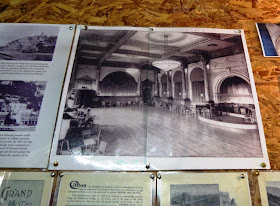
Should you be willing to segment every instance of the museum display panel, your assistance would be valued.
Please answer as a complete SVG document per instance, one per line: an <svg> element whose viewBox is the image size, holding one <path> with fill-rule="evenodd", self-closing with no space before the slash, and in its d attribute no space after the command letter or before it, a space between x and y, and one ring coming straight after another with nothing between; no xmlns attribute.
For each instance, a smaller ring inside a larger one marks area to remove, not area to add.
<svg viewBox="0 0 280 206"><path fill-rule="evenodd" d="M76 170L85 170L92 169L96 170L197 169L254 169L269 168L269 164L259 106L245 38L243 30L235 30L192 28L164 28L102 27L78 26L77 29L61 102L50 160L49 169Z"/></svg>
<svg viewBox="0 0 280 206"><path fill-rule="evenodd" d="M278 171L270 171L264 172L266 171L261 171L258 176L256 183L259 187L260 196L261 200L261 205L264 206L268 206L279 205L280 201L280 172Z"/></svg>
<svg viewBox="0 0 280 206"><path fill-rule="evenodd" d="M3 206L44 206L48 206L50 202L51 194L53 183L54 178L50 172L0 172L0 205Z"/></svg>
<svg viewBox="0 0 280 206"><path fill-rule="evenodd" d="M74 32L75 25L21 24L0 24L0 31L1 35L0 46L0 163L0 167L5 168L46 168L47 166L56 118L61 92Z"/></svg>
<svg viewBox="0 0 280 206"><path fill-rule="evenodd" d="M157 195L158 205L163 206L189 205L210 206L226 206L230 205L235 206L247 206L252 205L251 202L249 186L248 180L247 173L237 172L219 173L195 172L159 172L158 175L157 191Z"/></svg>
<svg viewBox="0 0 280 206"><path fill-rule="evenodd" d="M86 206L90 205L107 206L115 205L116 206L126 205L149 206L155 205L156 174L152 173L136 173L114 172L116 173L108 172L64 172L61 178L59 188L57 203L58 206Z"/></svg>

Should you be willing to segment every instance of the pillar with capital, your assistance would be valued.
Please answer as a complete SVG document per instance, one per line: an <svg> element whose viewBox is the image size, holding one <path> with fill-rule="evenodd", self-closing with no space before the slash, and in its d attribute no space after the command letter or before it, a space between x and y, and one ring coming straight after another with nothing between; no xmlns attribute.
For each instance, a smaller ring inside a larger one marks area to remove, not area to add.
<svg viewBox="0 0 280 206"><path fill-rule="evenodd" d="M208 75L207 68L206 66L207 62L204 56L201 56L202 66L203 64L204 79L204 83L205 97L205 101L209 101L209 86Z"/></svg>
<svg viewBox="0 0 280 206"><path fill-rule="evenodd" d="M172 71L170 71L171 86L171 95L170 95L174 100L175 98L175 84L173 76Z"/></svg>
<svg viewBox="0 0 280 206"><path fill-rule="evenodd" d="M162 97L162 88L161 75L159 79L158 77L159 87L159 97Z"/></svg>
<svg viewBox="0 0 280 206"><path fill-rule="evenodd" d="M166 72L167 78L167 95L166 96L167 98L170 97L170 83L169 78L170 80L169 75L169 71Z"/></svg>
<svg viewBox="0 0 280 206"><path fill-rule="evenodd" d="M155 69L154 74L154 96L158 96L158 73Z"/></svg>
<svg viewBox="0 0 280 206"><path fill-rule="evenodd" d="M190 71L188 70L190 70L188 67L187 72L188 86L188 97L190 100L191 102L193 98L192 97L192 83L190 77Z"/></svg>
<svg viewBox="0 0 280 206"><path fill-rule="evenodd" d="M140 97L141 95L141 70L140 68L138 73L137 88L137 96Z"/></svg>
<svg viewBox="0 0 280 206"><path fill-rule="evenodd" d="M186 85L186 79L184 66L181 67L182 77L182 99L186 99L187 98Z"/></svg>
<svg viewBox="0 0 280 206"><path fill-rule="evenodd" d="M96 95L99 96L99 85L100 73L101 67L97 67L96 70Z"/></svg>

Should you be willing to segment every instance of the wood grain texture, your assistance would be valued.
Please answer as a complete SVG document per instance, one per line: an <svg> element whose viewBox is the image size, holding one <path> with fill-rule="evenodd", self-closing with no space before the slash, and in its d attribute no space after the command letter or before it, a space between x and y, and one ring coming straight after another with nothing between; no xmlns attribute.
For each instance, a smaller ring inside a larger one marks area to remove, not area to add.
<svg viewBox="0 0 280 206"><path fill-rule="evenodd" d="M263 57L260 43L255 25L256 22L265 23L280 23L280 0L267 1L266 0L168 0L86 0L3 0L0 3L0 22L10 23L15 22L44 23L52 23L65 24L69 23L93 25L106 26L132 26L151 27L155 26L164 27L197 27L216 28L239 29L245 30L245 34L256 84L263 121L268 151L272 169L280 169L280 95L279 86L280 64L280 58L267 58Z"/></svg>

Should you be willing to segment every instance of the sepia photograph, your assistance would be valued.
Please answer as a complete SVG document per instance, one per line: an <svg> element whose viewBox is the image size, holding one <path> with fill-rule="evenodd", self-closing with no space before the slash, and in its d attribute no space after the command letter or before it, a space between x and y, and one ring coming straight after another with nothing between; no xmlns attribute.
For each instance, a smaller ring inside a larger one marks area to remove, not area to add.
<svg viewBox="0 0 280 206"><path fill-rule="evenodd" d="M252 205L251 200L249 187L247 175L246 173L230 172L201 172L160 172L160 176L161 178L157 180L157 189L158 201L160 206L248 206ZM244 178L239 178L241 174Z"/></svg>
<svg viewBox="0 0 280 206"><path fill-rule="evenodd" d="M0 131L35 131L36 127L39 117L40 110L46 86L46 81L20 81L0 80Z"/></svg>
<svg viewBox="0 0 280 206"><path fill-rule="evenodd" d="M37 61L52 61L53 55L55 49L57 38L59 31L59 27L55 26L33 25L12 25L8 24L6 25L4 24L0 26L1 35L0 44L0 60L14 60Z"/></svg>
<svg viewBox="0 0 280 206"><path fill-rule="evenodd" d="M223 192L219 190L219 185L217 184L184 184L180 185L170 185L170 206L237 206L236 202L235 202L234 198L229 198L229 193L227 192Z"/></svg>
<svg viewBox="0 0 280 206"><path fill-rule="evenodd" d="M258 23L256 24L260 40L262 46L263 54L266 57L279 57L280 53L280 24L266 23Z"/></svg>
<svg viewBox="0 0 280 206"><path fill-rule="evenodd" d="M57 155L91 155L114 156L180 157L253 157L262 158L262 152L252 88L240 33L181 32L168 30L148 32L149 31L81 29L71 76L69 83L57 147Z"/></svg>
<svg viewBox="0 0 280 206"><path fill-rule="evenodd" d="M269 206L280 206L280 181L267 181L266 183L265 181L266 187L267 195Z"/></svg>

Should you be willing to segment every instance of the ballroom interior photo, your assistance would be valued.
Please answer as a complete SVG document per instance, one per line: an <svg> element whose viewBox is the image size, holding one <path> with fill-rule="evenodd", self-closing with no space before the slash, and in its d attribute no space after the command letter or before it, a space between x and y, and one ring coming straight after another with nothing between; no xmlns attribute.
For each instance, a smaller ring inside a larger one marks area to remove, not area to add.
<svg viewBox="0 0 280 206"><path fill-rule="evenodd" d="M167 30L158 31L114 30L81 29L66 99L57 152L61 155L73 155L77 154L92 155L123 156L140 156L163 157L167 156L182 157L261 157L262 154L251 85L241 36L239 32L233 33L211 33L192 30L187 32L171 31Z"/></svg>

